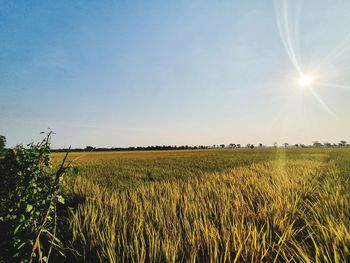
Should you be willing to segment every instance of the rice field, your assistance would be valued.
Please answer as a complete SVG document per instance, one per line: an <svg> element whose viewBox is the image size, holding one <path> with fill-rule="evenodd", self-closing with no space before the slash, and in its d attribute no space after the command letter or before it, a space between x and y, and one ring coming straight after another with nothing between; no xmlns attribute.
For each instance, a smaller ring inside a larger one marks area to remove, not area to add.
<svg viewBox="0 0 350 263"><path fill-rule="evenodd" d="M263 149L254 149L135 152L71 153L70 158L75 160L75 169L64 178L65 190L70 197L68 219L65 223L65 238L67 259L82 262L350 262L350 148L322 149ZM62 158L62 154L53 154L54 163Z"/></svg>

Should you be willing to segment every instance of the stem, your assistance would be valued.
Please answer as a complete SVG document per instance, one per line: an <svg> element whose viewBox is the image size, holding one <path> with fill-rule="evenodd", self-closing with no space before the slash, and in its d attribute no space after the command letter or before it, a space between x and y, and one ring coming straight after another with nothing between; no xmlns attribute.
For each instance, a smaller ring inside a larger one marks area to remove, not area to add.
<svg viewBox="0 0 350 263"><path fill-rule="evenodd" d="M42 222L39 227L36 235L35 236L35 242L32 248L32 251L30 257L29 263L33 263L32 262L36 249L39 249L39 254L41 253L39 245L40 238L42 231L44 228L50 214L50 208L56 196L56 192L59 181L61 177L66 171L70 164L67 166L64 165L66 160L69 153L69 151L67 151L67 152L58 170L57 169L55 180L49 191L48 195L51 195L51 199L46 209L45 217L43 218ZM49 253L51 253L52 244L53 242L53 238L51 244ZM56 230L56 216L55 218L55 232ZM56 214L56 203L55 205L55 216Z"/></svg>

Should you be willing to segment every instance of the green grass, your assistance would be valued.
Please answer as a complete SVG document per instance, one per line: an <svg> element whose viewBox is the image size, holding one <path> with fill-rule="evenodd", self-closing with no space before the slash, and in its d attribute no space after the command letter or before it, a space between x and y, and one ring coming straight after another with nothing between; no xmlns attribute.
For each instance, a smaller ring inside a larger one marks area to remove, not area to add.
<svg viewBox="0 0 350 263"><path fill-rule="evenodd" d="M259 149L184 151L93 153L74 154L70 157L76 159L76 173L66 177L65 182L68 194L78 200L70 214L68 231L70 235L66 242L73 251L75 261L138 262L162 262L167 261L204 262L288 261L297 262L342 262L350 260L350 148L338 149ZM56 153L53 159L58 160L62 156Z"/></svg>

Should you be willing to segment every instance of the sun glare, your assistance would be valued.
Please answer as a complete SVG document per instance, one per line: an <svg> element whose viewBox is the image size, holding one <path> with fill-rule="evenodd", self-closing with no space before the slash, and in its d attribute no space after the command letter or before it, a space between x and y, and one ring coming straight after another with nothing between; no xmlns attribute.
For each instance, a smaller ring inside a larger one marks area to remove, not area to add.
<svg viewBox="0 0 350 263"><path fill-rule="evenodd" d="M303 75L299 78L298 82L301 87L306 87L311 85L313 81L313 77L310 75Z"/></svg>

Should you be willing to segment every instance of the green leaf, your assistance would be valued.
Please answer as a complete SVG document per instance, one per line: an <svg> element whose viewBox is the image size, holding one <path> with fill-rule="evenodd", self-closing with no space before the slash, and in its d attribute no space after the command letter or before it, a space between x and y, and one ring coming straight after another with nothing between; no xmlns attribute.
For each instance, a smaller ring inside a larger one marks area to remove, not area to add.
<svg viewBox="0 0 350 263"><path fill-rule="evenodd" d="M65 204L65 200L60 194L57 198L57 201L62 204Z"/></svg>
<svg viewBox="0 0 350 263"><path fill-rule="evenodd" d="M26 208L26 212L29 213L33 208L33 206L29 204L27 204Z"/></svg>
<svg viewBox="0 0 350 263"><path fill-rule="evenodd" d="M15 236L18 232L22 224L20 224L15 228L14 233Z"/></svg>
<svg viewBox="0 0 350 263"><path fill-rule="evenodd" d="M20 244L17 248L18 250L22 248L26 243L27 242L24 242Z"/></svg>

